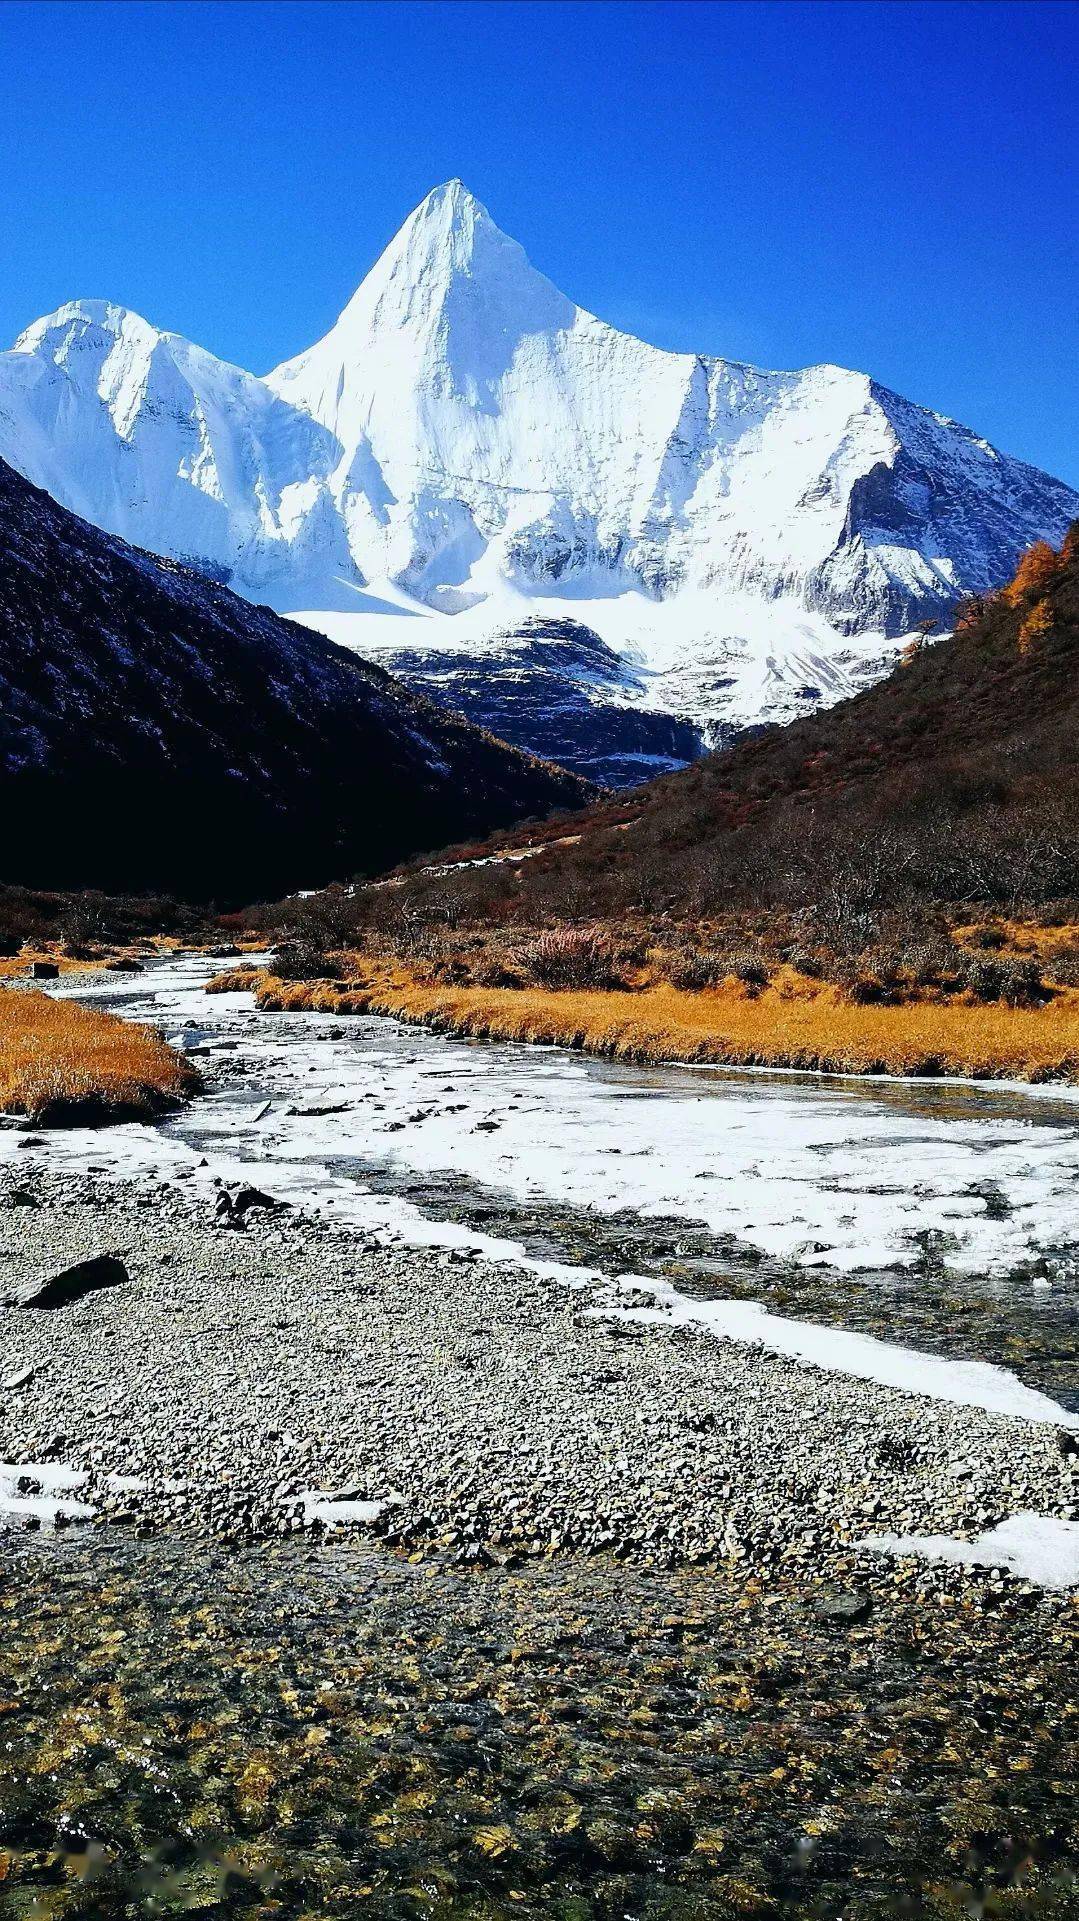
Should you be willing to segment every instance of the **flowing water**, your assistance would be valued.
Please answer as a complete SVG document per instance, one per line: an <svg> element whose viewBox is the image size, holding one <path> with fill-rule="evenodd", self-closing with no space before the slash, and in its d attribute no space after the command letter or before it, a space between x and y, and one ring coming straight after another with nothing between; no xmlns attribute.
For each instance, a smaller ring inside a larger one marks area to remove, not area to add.
<svg viewBox="0 0 1079 1921"><path fill-rule="evenodd" d="M126 1546L81 1537L19 1548L0 1599L3 1765L0 1781L0 1913L5 1917L172 1915L326 1917L557 1917L567 1921L727 1921L742 1914L817 1921L1008 1914L1072 1921L1078 1911L1073 1630L1032 1610L1006 1618L883 1598L868 1623L831 1622L798 1594L743 1588L701 1570L652 1575L575 1560L473 1574L345 1543L311 1552L273 1546L239 1555L160 1542Z"/></svg>

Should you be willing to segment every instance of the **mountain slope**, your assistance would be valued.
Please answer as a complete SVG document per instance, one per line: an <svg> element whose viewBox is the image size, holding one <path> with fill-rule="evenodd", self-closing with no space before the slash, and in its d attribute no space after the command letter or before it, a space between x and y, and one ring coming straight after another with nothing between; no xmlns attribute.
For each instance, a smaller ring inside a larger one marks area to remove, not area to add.
<svg viewBox="0 0 1079 1921"><path fill-rule="evenodd" d="M580 620L532 615L504 635L493 634L479 657L469 646L386 650L379 661L394 674L441 706L489 727L498 737L549 758L559 754L563 765L605 787L631 786L696 758L705 749L702 735L692 722L630 699L643 691L641 677Z"/></svg>
<svg viewBox="0 0 1079 1921"><path fill-rule="evenodd" d="M859 696L783 728L771 728L625 797L560 823L558 840L531 860L412 880L394 904L401 910L437 905L439 886L452 886L459 915L491 923L631 914L696 918L728 909L792 908L809 930L829 913L846 943L884 911L904 903L963 902L1005 907L1079 897L1079 527L1076 522L1057 553L1041 542L1025 557L1008 588L965 604L955 633L931 645L912 646L890 677Z"/></svg>
<svg viewBox="0 0 1079 1921"><path fill-rule="evenodd" d="M476 685L490 686L489 720L506 708L505 638L530 616L583 620L620 663L602 700L682 718L711 737L849 695L887 670L901 637L924 617L946 621L957 597L998 585L1033 537L1059 539L1079 509L1079 495L941 416L911 405L864 375L829 366L777 374L706 356L665 353L607 325L563 296L457 181L436 189L409 217L324 338L259 381L116 306L80 301L33 325L0 361L0 454L62 502L125 538L187 560L371 656L457 651ZM599 696L585 700L569 674L557 692L569 750L599 718Z"/></svg>
<svg viewBox="0 0 1079 1921"><path fill-rule="evenodd" d="M442 713L374 667L189 569L127 547L64 510L0 462L0 801L7 824L1 878L46 884L169 888L235 898L373 868L445 839L448 823L466 833L582 800L590 789L562 770L537 762Z"/></svg>

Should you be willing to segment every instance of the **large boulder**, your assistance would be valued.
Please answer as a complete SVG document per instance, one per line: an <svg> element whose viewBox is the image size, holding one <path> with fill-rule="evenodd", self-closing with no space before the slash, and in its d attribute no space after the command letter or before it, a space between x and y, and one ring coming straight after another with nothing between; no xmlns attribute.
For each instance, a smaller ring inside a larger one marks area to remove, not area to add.
<svg viewBox="0 0 1079 1921"><path fill-rule="evenodd" d="M112 1253L97 1252L82 1260L56 1268L45 1274L34 1277L6 1299L5 1305L50 1310L64 1307L95 1291L129 1282L130 1276L122 1260Z"/></svg>

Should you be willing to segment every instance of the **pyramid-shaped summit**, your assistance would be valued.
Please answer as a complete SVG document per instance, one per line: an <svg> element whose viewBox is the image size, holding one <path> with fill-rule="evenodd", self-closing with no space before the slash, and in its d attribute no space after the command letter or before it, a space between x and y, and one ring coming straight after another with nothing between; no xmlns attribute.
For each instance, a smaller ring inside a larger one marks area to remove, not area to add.
<svg viewBox="0 0 1079 1921"><path fill-rule="evenodd" d="M282 364L266 377L269 386L336 432L348 452L374 427L393 438L392 422L400 427L418 399L428 408L433 388L454 390L468 407L481 403L501 378L523 337L572 327L577 311L529 262L523 248L497 227L483 206L458 179L433 189L406 220L361 284L328 334L308 351Z"/></svg>
<svg viewBox="0 0 1079 1921"><path fill-rule="evenodd" d="M29 329L0 361L0 456L75 511L138 544L192 561L245 592L411 672L413 656L450 644L441 615L454 615L452 647L501 671L498 636L529 613L585 623L613 653L601 687L581 668L581 727L590 704L613 699L660 706L711 728L784 717L850 692L888 667L900 637L926 614L946 622L958 596L1008 579L1020 551L1038 536L1059 542L1079 503L1066 485L997 453L971 432L837 366L774 374L706 356L666 353L605 324L567 299L458 179L435 188L404 222L325 337L260 380L105 303L83 303Z"/></svg>

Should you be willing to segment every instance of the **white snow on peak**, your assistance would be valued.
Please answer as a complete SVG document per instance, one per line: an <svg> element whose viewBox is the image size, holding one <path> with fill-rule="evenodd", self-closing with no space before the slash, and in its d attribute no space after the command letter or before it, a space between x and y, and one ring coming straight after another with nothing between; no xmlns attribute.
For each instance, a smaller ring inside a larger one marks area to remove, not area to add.
<svg viewBox="0 0 1079 1921"><path fill-rule="evenodd" d="M400 399L417 382L448 383L449 392L471 409L489 402L524 337L572 327L577 311L528 261L522 248L497 228L485 209L456 179L434 190L409 217L355 293L331 331L311 349L268 374L267 383L333 429L346 449L373 426L391 428Z"/></svg>
<svg viewBox="0 0 1079 1921"><path fill-rule="evenodd" d="M336 513L318 514L337 457L336 442L326 430L279 399L265 383L173 333L160 331L135 312L105 301L80 299L26 328L11 352L0 356L0 456L72 510L138 546L193 562L226 579L236 575L254 587L308 561L313 523L321 537L313 566L355 572Z"/></svg>
<svg viewBox="0 0 1079 1921"><path fill-rule="evenodd" d="M480 654L514 611L554 611L566 604L633 664L619 699L651 699L706 722L784 717L803 699L829 701L881 672L918 616L947 613L959 593L997 585L1033 537L1059 538L1079 509L1079 494L993 449L975 434L835 365L775 374L714 357L663 351L606 324L562 295L458 179L439 186L411 213L322 340L259 379L105 301L78 301L33 324L0 360L0 455L75 511L137 544L203 564L238 588L369 652L424 644L466 613Z"/></svg>

